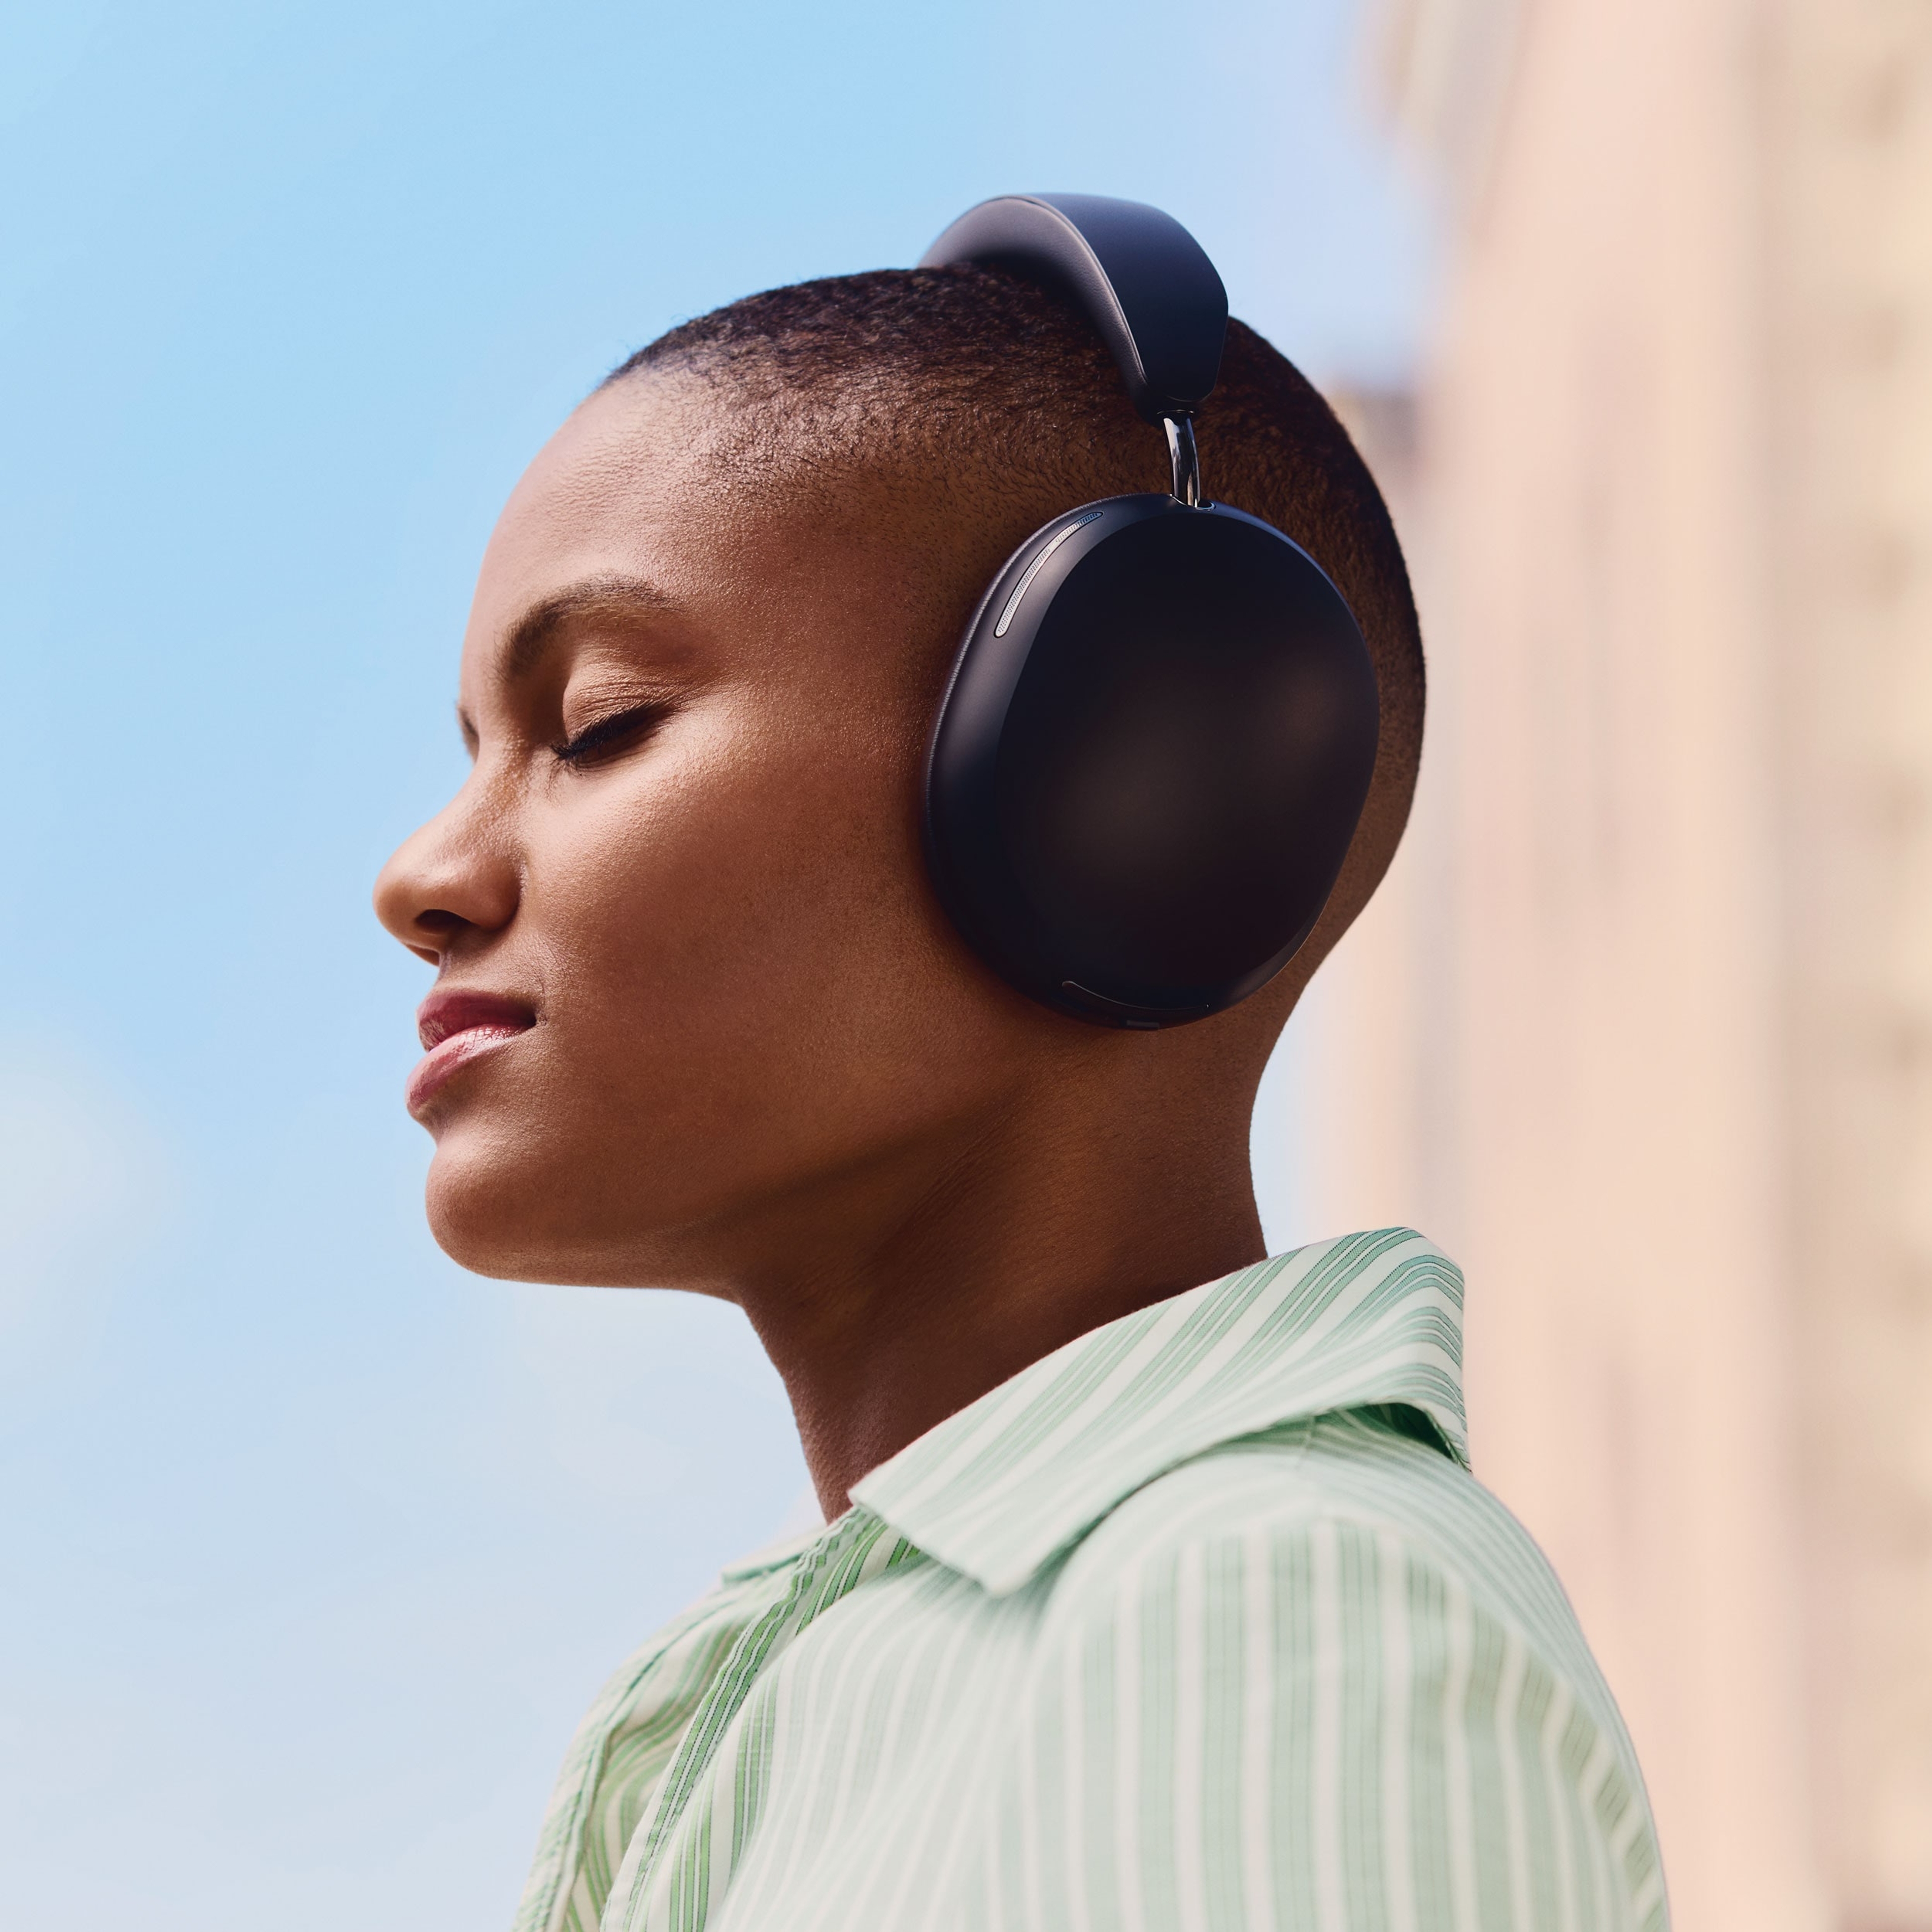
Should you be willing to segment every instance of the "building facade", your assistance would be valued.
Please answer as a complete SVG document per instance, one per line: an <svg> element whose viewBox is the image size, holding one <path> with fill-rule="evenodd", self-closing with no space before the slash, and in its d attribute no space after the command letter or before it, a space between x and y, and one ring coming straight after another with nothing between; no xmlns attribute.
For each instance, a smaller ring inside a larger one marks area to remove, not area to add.
<svg viewBox="0 0 1932 1932"><path fill-rule="evenodd" d="M1550 1550L1622 1700L1652 1786L1678 1924L1687 1932L1921 1932L1932 1927L1932 4L1910 0L1410 0L1384 17L1381 67L1400 122L1444 186L1450 238L1439 324L1408 438L1396 410L1362 417L1414 561L1432 668L1431 730L1416 821L1388 888L1311 993L1310 1194L1322 1225L1414 1220L1462 1259L1469 1277L1469 1388L1478 1468Z"/></svg>

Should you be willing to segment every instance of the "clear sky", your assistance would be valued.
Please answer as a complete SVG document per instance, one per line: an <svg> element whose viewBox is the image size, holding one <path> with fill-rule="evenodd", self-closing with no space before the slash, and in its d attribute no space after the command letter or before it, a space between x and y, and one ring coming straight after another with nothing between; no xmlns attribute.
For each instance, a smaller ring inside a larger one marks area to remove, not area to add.
<svg viewBox="0 0 1932 1932"><path fill-rule="evenodd" d="M568 1732L604 1673L730 1556L770 1535L803 1482L781 1392L733 1311L660 1294L523 1288L463 1276L428 1242L417 1205L428 1145L400 1106L424 971L378 932L366 903L381 858L460 778L450 699L468 589L496 508L548 430L610 364L674 321L762 285L913 260L948 219L988 193L1037 187L1120 194L1166 206L1208 247L1241 313L1319 377L1400 378L1413 354L1426 274L1426 224L1372 130L1349 0L795 4L111 4L67 0L0 17L0 650L4 667L0 1020L0 1916L67 1932L383 1932L506 1924ZM1295 1234L1288 1102L1276 1082L1262 1144L1270 1231Z"/></svg>

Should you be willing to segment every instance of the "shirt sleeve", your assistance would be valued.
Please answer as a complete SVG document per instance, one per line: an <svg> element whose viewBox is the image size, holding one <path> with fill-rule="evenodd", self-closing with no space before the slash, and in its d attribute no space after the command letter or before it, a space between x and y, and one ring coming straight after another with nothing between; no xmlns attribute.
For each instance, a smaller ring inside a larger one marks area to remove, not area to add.
<svg viewBox="0 0 1932 1932"><path fill-rule="evenodd" d="M1399 1528L1332 1516L1151 1551L1069 1616L1044 1655L989 1801L982 1857L962 1876L964 1924L1114 1932L1664 1932L1667 1913L1651 1821L1633 1755L1600 1678L1582 1682L1481 1588Z"/></svg>

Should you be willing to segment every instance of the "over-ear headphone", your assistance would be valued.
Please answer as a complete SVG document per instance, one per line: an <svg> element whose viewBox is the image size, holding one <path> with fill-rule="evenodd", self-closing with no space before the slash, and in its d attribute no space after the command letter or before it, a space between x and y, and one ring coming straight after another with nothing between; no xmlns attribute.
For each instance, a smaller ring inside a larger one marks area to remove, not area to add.
<svg viewBox="0 0 1932 1932"><path fill-rule="evenodd" d="M1095 196L1029 195L982 202L943 232L919 266L988 265L1011 272L1076 302L1106 341L1140 415L1165 423L1174 474L1172 494L1119 496L1068 510L1025 539L992 583L965 632L931 737L925 795L926 851L941 902L970 946L1012 986L1048 1006L1094 1023L1149 1030L1206 1018L1250 995L1282 968L1306 938L1334 886L1366 797L1378 742L1378 697L1370 656L1348 604L1315 560L1278 529L1238 509L1202 500L1192 413L1216 382L1228 314L1221 278L1190 232L1154 207Z"/></svg>

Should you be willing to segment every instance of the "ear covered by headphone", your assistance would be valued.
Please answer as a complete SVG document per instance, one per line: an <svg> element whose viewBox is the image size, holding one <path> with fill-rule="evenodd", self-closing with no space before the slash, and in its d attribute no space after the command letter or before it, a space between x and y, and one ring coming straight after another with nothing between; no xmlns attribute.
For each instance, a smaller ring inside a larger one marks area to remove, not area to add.
<svg viewBox="0 0 1932 1932"><path fill-rule="evenodd" d="M940 902L970 946L1014 988L1049 1006L1095 1024L1150 1030L1204 1018L1248 998L1282 968L1306 938L1334 886L1366 797L1378 743L1378 698L1370 656L1348 605L1317 562L1286 535L1252 514L1201 500L1192 414L1216 381L1228 314L1220 278L1188 231L1156 208L1100 196L1030 195L986 201L945 230L919 266L982 264L1012 272L1076 302L1106 341L1139 413L1166 426L1174 477L1172 494L1121 496L1069 509L1024 541L992 581L968 627L933 730L926 771L924 842Z"/></svg>

